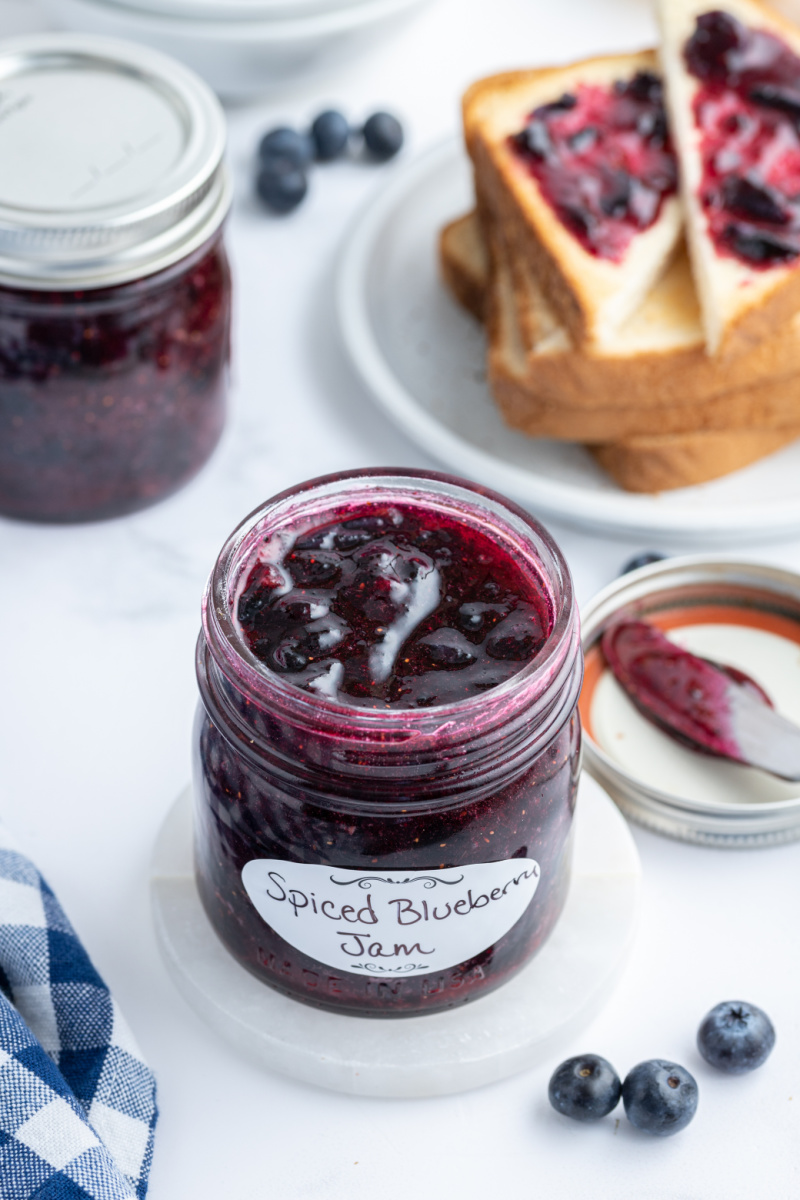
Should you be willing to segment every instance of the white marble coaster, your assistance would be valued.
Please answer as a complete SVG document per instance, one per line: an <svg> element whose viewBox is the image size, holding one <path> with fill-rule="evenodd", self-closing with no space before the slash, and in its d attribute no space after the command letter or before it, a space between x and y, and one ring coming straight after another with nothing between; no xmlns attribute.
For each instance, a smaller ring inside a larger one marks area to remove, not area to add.
<svg viewBox="0 0 800 1200"><path fill-rule="evenodd" d="M351 1094L391 1097L414 1097L458 1092L505 1078L552 1056L598 1013L620 976L633 943L638 913L641 876L638 854L624 819L602 788L584 772L579 789L573 879L565 910L552 936L534 960L517 977L487 996L452 1011L412 1018L392 1019L357 1018L321 1011L282 996L253 977L230 956L216 936L202 908L193 878L190 789L177 799L159 833L151 867L151 891L156 934L167 966L182 995L211 1027L250 1058L293 1078Z"/></svg>

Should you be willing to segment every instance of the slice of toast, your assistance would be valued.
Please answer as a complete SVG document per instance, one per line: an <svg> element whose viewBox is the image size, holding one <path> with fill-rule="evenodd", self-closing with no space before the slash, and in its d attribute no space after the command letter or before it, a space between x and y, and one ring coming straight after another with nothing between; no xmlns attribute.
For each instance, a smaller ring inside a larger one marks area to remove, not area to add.
<svg viewBox="0 0 800 1200"><path fill-rule="evenodd" d="M488 332L487 374L490 388L506 424L530 436L597 444L638 437L671 437L696 432L746 432L752 429L768 431L800 425L800 376L792 377L710 398L701 404L675 405L658 408L628 407L574 409L562 403L553 403L539 394L539 377L525 350L508 266L499 247L494 258L492 283L487 298Z"/></svg>
<svg viewBox="0 0 800 1200"><path fill-rule="evenodd" d="M742 468L777 451L800 437L800 424L783 429L767 430L762 429L638 437L608 444L588 447L596 460L627 492L652 493L704 483Z"/></svg>
<svg viewBox="0 0 800 1200"><path fill-rule="evenodd" d="M486 300L489 286L490 264L486 242L482 234L477 214L470 213L450 222L439 233L439 264L444 282L459 304L480 321L484 321Z"/></svg>
<svg viewBox="0 0 800 1200"><path fill-rule="evenodd" d="M500 353L496 361L496 383L509 424L530 433L546 429L546 436L572 437L576 415L570 409L580 409L584 440L607 439L611 428L616 436L690 429L782 424L800 413L800 389L794 379L800 372L800 315L774 338L732 364L709 359L704 351L702 334L686 258L678 259L615 341L619 353L593 353L574 348L564 328L557 321L526 265L503 251L501 240L504 327L519 326L513 333L521 357L513 369L508 368L508 351ZM489 287L489 255L476 215L471 213L446 225L440 236L440 258L444 279L456 299L474 315L483 314ZM514 277L513 298L507 294L509 270ZM497 343L509 345L511 333ZM769 387L757 386L769 379Z"/></svg>
<svg viewBox="0 0 800 1200"><path fill-rule="evenodd" d="M788 415L782 427L765 429L755 425L734 431L726 428L688 432L662 432L626 436L606 417L605 439L586 448L621 487L629 491L651 493L685 487L709 481L743 467L787 445L800 436L800 421L790 412L797 407L791 394ZM515 420L514 400L519 400L527 423L524 432L544 438L560 436L541 411L530 407L535 400L526 374L526 357L513 320L513 290L502 260L493 262L493 282L487 302L489 317L489 378L499 407L508 423L520 427ZM588 437L587 413L577 415L568 410L569 432L561 432L560 437L586 442ZM610 415L618 421L618 413Z"/></svg>
<svg viewBox="0 0 800 1200"><path fill-rule="evenodd" d="M737 355L752 348L795 314L800 306L800 255L780 262L764 240L765 231L772 243L783 237L783 225L748 219L747 211L769 215L769 202L749 191L763 166L755 167L739 154L739 119L733 98L719 122L713 158L717 181L704 178L704 135L696 120L694 107L704 82L689 70L684 52L697 27L697 17L729 16L751 30L764 30L778 36L796 54L800 54L800 31L759 0L658 0L657 6L662 35L661 59L671 126L680 162L681 186L692 266L700 301L708 351L714 355ZM724 113L717 99L703 108L707 129L713 112ZM773 118L791 126L790 114L786 112ZM780 113L779 104L766 106L772 115ZM700 35L707 43L711 33L707 27ZM752 111L764 113L764 106L756 104ZM734 97L734 92L726 88L725 97ZM731 207L719 200L729 196ZM719 94L720 81L711 83ZM705 152L711 159L711 144Z"/></svg>
<svg viewBox="0 0 800 1200"><path fill-rule="evenodd" d="M648 291L663 272L680 238L681 214L677 196L666 196L652 225L635 234L619 262L590 252L557 214L512 139L524 130L533 111L573 94L580 86L607 89L628 81L641 72L653 73L657 60L653 51L591 59L565 67L504 73L477 82L468 89L463 99L463 118L467 148L474 165L477 193L485 195L495 211L501 211L524 257L529 259L547 299L575 342L601 346L640 305Z"/></svg>

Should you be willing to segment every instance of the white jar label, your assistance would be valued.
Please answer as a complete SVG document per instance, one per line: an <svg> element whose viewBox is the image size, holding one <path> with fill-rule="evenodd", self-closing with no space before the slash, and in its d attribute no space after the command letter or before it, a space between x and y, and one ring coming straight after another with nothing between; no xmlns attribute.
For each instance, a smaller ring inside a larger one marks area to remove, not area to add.
<svg viewBox="0 0 800 1200"><path fill-rule="evenodd" d="M513 859L454 868L412 871L361 871L267 859L251 860L242 870L243 885L260 916L283 939L308 956L338 970L374 976L422 974L451 968L474 957L507 933L527 909L539 883L540 871L537 862L529 858Z"/></svg>

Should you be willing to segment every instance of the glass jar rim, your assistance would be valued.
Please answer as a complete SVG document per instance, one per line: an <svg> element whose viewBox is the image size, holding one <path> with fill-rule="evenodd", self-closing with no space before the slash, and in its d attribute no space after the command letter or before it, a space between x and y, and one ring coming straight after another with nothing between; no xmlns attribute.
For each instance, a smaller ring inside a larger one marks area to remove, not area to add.
<svg viewBox="0 0 800 1200"><path fill-rule="evenodd" d="M213 659L232 684L256 703L279 706L282 716L300 725L313 725L317 731L357 739L407 742L410 737L429 737L446 728L455 741L481 724L492 726L492 715L503 709L503 720L512 717L563 684L580 654L578 620L569 568L555 541L533 516L495 491L451 475L407 468L371 468L316 477L279 493L247 515L225 542L210 576L203 600L202 617L206 642ZM231 610L236 584L268 529L274 531L304 513L319 512L319 502L383 499L394 492L396 501L420 505L437 499L441 508L476 526L475 515L485 518L480 525L502 535L507 549L515 547L546 589L553 608L553 626L542 650L508 680L478 695L450 703L422 708L373 708L351 705L307 692L272 672L254 655L238 631Z"/></svg>

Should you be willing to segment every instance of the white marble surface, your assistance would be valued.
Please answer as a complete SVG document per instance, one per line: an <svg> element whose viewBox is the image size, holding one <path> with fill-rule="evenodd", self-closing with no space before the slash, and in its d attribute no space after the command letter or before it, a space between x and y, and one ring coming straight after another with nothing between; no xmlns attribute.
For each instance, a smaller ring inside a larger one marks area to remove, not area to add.
<svg viewBox="0 0 800 1200"><path fill-rule="evenodd" d="M271 493L321 471L384 463L435 466L379 416L356 384L336 342L330 308L331 271L342 231L381 179L382 171L341 165L317 172L308 204L289 220L268 219L250 199L251 154L258 132L278 119L304 119L334 101L357 117L377 106L393 107L407 119L411 153L456 129L459 93L470 79L495 69L642 44L653 36L646 0L439 0L413 24L362 64L277 100L231 111L231 157L238 193L229 235L237 286L236 377L232 419L220 450L198 480L176 498L142 515L109 524L70 529L36 528L0 521L2 688L0 695L0 816L26 840L123 1006L158 1076L162 1112L150 1193L152 1200L366 1200L377 1193L390 1200L416 1193L476 1200L489 1194L564 1200L794 1200L800 1187L800 934L800 844L761 852L725 853L676 844L636 830L644 871L643 924L632 965L613 999L574 1048L605 1054L623 1071L645 1057L673 1056L697 1073L701 1101L696 1121L675 1139L649 1141L622 1120L587 1129L569 1124L547 1108L548 1067L457 1097L402 1101L342 1097L267 1074L210 1034L177 993L158 957L148 908L146 870L157 828L188 775L190 729L195 699L192 656L203 582L224 536L242 515ZM693 1046L694 1029L712 1003L737 996L759 1003L774 1017L779 1041L769 1064L750 1078L728 1080L703 1067ZM551 525L571 564L582 600L611 578L634 547ZM37 26L36 0L0 0L0 32L23 31ZM800 569L800 541L749 549L766 560Z"/></svg>

